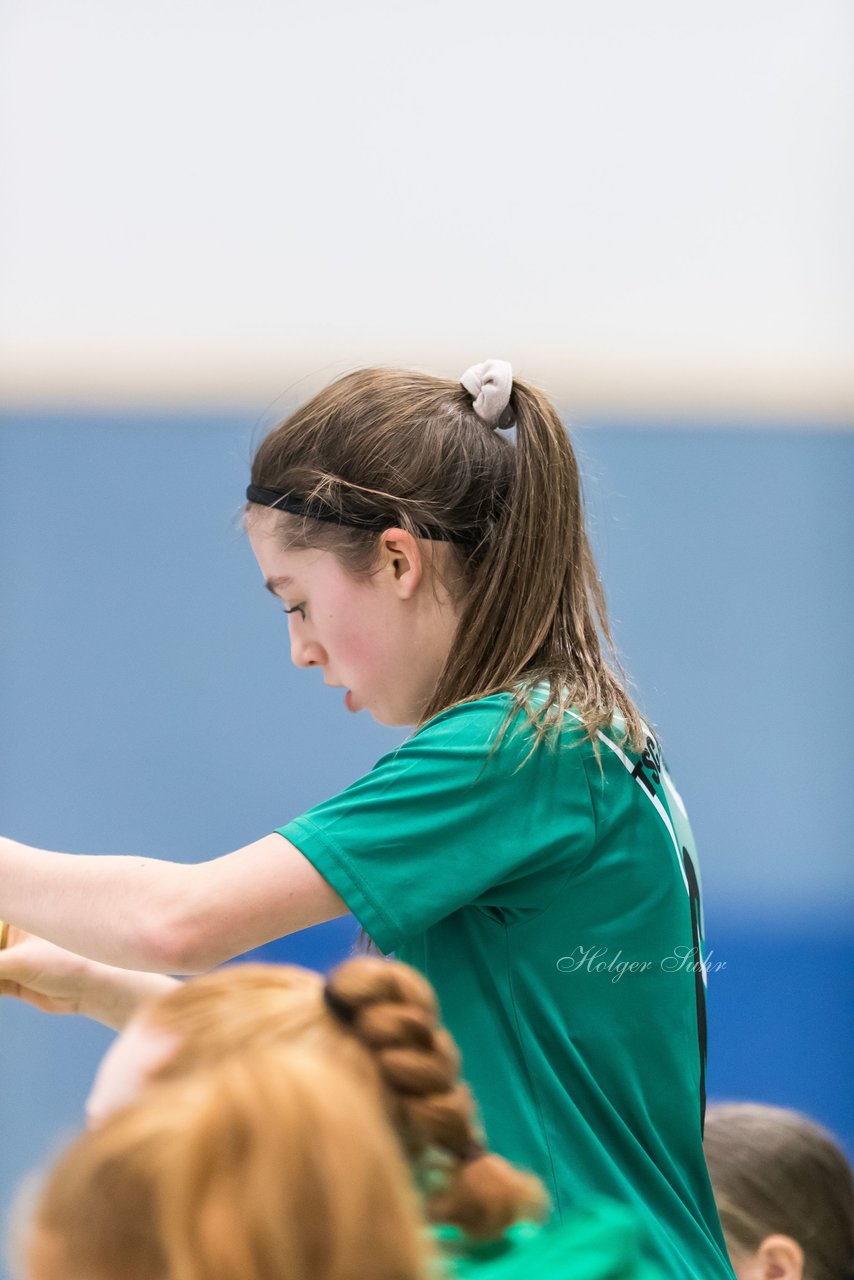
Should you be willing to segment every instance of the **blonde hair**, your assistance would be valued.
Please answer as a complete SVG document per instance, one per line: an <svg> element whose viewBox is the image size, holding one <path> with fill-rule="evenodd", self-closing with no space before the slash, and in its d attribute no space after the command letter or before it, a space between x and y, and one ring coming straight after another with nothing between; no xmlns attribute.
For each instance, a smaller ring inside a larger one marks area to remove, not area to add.
<svg viewBox="0 0 854 1280"><path fill-rule="evenodd" d="M31 1256L52 1260L32 1273L50 1280L272 1280L425 1280L431 1250L405 1163L383 1115L345 1071L324 1055L280 1049L229 1057L213 1068L148 1089L141 1099L113 1115L103 1126L80 1137L52 1168L38 1201L31 1230Z"/></svg>
<svg viewBox="0 0 854 1280"><path fill-rule="evenodd" d="M752 1255L768 1235L781 1233L795 1240L804 1251L806 1280L838 1280L854 1274L854 1178L848 1162L829 1132L795 1110L754 1103L710 1105L705 1118L704 1148L721 1222L730 1250Z"/></svg>
<svg viewBox="0 0 854 1280"><path fill-rule="evenodd" d="M475 1239L497 1239L516 1220L543 1218L547 1204L546 1191L537 1177L520 1171L502 1157L483 1149L471 1093L460 1077L460 1056L451 1034L440 1025L436 995L426 978L403 963L359 956L336 967L326 983L319 974L293 966L237 965L194 978L145 1007L142 1017L152 1027L178 1036L177 1048L151 1076L155 1081L177 1078L230 1057L270 1046L300 1044L333 1059L360 1083L366 1101L379 1099L410 1163L430 1222L456 1225Z"/></svg>
<svg viewBox="0 0 854 1280"><path fill-rule="evenodd" d="M260 444L252 464L252 485L293 495L325 518L279 513L282 546L293 549L316 548L331 551L352 574L366 577L375 566L378 533L334 523L334 518L403 528L414 536L444 539L456 570L447 583L461 612L456 637L433 693L422 710L419 725L451 706L507 690L515 694L505 726L520 708L535 729L534 747L557 731L568 707L577 710L590 737L620 716L633 745L644 744L640 714L604 654L610 652L617 671L603 590L585 528L579 471L571 442L553 404L539 389L514 379L508 409L515 421L515 441L488 426L474 412L471 396L458 382L407 370L368 367L338 378L277 426ZM530 694L545 680L550 695L536 709Z"/></svg>

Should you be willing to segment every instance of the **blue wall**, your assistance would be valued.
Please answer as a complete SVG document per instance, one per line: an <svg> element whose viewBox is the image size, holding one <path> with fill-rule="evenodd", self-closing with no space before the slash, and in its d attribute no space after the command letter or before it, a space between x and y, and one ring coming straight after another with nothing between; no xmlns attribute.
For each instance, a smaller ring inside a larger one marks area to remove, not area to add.
<svg viewBox="0 0 854 1280"><path fill-rule="evenodd" d="M577 429L592 528L621 652L691 812L702 858L708 943L726 967L710 975L710 1097L763 1099L803 1107L854 1145L854 1117L844 1072L852 1059L854 858L852 759L854 608L850 586L854 528L854 433L807 430L597 425ZM237 521L253 443L262 432L250 417L6 414L0 437L0 831L43 848L200 859L246 844L347 784L403 735L343 711L339 691L323 688L320 674L290 668L285 621L265 592ZM53 1019L5 1000L0 1005L3 1081L0 1097L0 1202L6 1203L17 1180L79 1122L85 1091L110 1033L75 1019ZM351 921L339 921L265 949L265 953L323 967L346 952L354 935Z"/></svg>

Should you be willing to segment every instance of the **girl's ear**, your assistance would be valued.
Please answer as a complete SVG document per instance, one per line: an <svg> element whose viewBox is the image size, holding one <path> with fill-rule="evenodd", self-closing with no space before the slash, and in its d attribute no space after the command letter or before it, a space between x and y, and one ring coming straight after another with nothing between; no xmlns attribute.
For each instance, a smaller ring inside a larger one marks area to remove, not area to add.
<svg viewBox="0 0 854 1280"><path fill-rule="evenodd" d="M410 599L422 579L424 568L422 556L416 539L404 529L392 528L381 533L380 559L381 572L385 572L396 594L402 599Z"/></svg>
<svg viewBox="0 0 854 1280"><path fill-rule="evenodd" d="M800 1245L791 1237L781 1234L775 1234L767 1237L762 1241L750 1263L743 1273L746 1280L803 1280L804 1252Z"/></svg>

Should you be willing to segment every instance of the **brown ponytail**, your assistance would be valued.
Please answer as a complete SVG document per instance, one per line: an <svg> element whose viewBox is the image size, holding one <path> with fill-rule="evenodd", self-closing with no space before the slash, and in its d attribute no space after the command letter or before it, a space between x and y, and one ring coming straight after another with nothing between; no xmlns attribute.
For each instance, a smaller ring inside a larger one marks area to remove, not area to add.
<svg viewBox="0 0 854 1280"><path fill-rule="evenodd" d="M80 1137L50 1173L36 1209L30 1250L39 1280L149 1280L156 1275L175 1280L371 1280L425 1280L430 1253L418 1204L398 1147L379 1108L344 1070L326 1058L300 1050L278 1050L225 1059L219 1066L152 1088L138 1102L114 1114L102 1127Z"/></svg>
<svg viewBox="0 0 854 1280"><path fill-rule="evenodd" d="M427 1214L431 1221L454 1224L476 1239L495 1239L520 1218L542 1218L546 1205L545 1189L536 1177L524 1173L481 1145L483 1135L474 1120L475 1106L468 1087L460 1080L460 1055L450 1034L439 1025L435 992L424 977L406 965L365 957L347 961L332 972L327 987L334 1016L340 1018L353 1036L371 1051L384 1086L393 1123L425 1189Z"/></svg>
<svg viewBox="0 0 854 1280"><path fill-rule="evenodd" d="M456 704L509 690L517 695L510 717L522 707L535 729L534 745L547 738L570 706L578 711L590 736L620 714L632 743L643 743L640 716L602 650L613 651L604 595L585 528L579 473L572 445L554 406L541 391L516 379L509 404L515 419L515 440L485 425L474 412L470 395L459 383L412 371L377 368L360 370L336 380L275 428L257 449L252 468L252 485L299 495L334 515L404 528L418 538L429 528L449 541L430 543L434 567L455 599L460 619L455 642L434 690L422 710L419 724ZM343 525L280 512L280 535L286 548L315 547L333 552L352 574L363 577L373 570L378 534ZM545 681L550 694L535 708L529 693Z"/></svg>

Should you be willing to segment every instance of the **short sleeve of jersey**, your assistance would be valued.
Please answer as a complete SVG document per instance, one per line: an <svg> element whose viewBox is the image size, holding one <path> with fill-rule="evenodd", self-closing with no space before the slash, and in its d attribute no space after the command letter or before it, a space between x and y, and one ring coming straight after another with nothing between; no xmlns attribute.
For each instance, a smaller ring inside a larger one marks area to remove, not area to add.
<svg viewBox="0 0 854 1280"><path fill-rule="evenodd" d="M463 704L435 717L350 787L277 830L305 855L341 897L382 951L391 952L464 906L529 914L544 910L594 844L595 825L584 763L587 748L578 729L566 730L556 747L542 745L526 760L534 739L525 715L518 714L495 751L489 755L511 702L505 693Z"/></svg>

